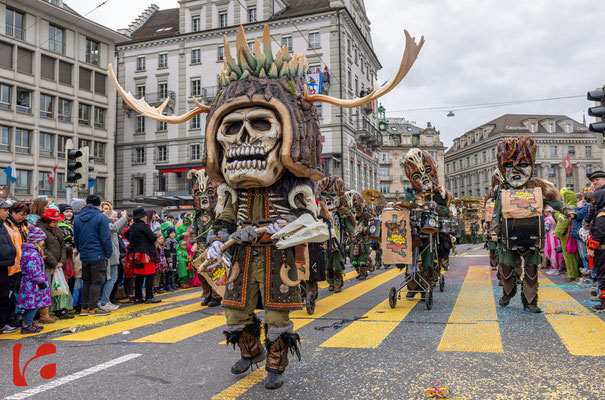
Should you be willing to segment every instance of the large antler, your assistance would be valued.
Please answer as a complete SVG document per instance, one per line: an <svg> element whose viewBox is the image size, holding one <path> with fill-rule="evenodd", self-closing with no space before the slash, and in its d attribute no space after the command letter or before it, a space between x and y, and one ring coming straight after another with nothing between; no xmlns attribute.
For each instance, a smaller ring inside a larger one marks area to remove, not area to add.
<svg viewBox="0 0 605 400"><path fill-rule="evenodd" d="M197 107L183 115L175 116L167 116L162 114L170 99L168 98L158 107L151 106L146 102L144 96L140 99L136 99L130 92L126 92L119 84L113 71L112 64L108 64L108 73L117 91L128 105L137 112L142 115L163 122L175 124L185 122L199 114L208 113L211 107L200 103L193 96L193 100Z"/></svg>
<svg viewBox="0 0 605 400"><path fill-rule="evenodd" d="M423 35L417 45L415 39L411 37L406 29L404 31L406 38L406 45L405 50L398 73L392 81L384 86L380 86L374 78L374 91L364 97L347 100L340 99L320 94L313 95L309 95L307 88L305 86L305 99L308 103L319 102L326 102L338 106L348 108L352 108L361 106L379 98L389 92L399 84L407 74L413 65L424 43Z"/></svg>

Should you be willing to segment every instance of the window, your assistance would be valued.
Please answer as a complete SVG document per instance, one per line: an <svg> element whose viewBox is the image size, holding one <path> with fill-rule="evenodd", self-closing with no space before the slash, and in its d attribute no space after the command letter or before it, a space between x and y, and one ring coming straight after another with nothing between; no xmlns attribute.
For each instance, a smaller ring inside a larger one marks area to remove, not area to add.
<svg viewBox="0 0 605 400"><path fill-rule="evenodd" d="M11 149L11 128L6 126L0 126L0 151L10 151Z"/></svg>
<svg viewBox="0 0 605 400"><path fill-rule="evenodd" d="M95 106L94 111L94 127L96 128L105 129L106 109L98 107Z"/></svg>
<svg viewBox="0 0 605 400"><path fill-rule="evenodd" d="M201 62L201 50L199 49L192 49L191 54L191 64L200 64Z"/></svg>
<svg viewBox="0 0 605 400"><path fill-rule="evenodd" d="M190 127L192 129L199 129L200 127L200 117L199 115L195 115L191 120Z"/></svg>
<svg viewBox="0 0 605 400"><path fill-rule="evenodd" d="M65 175L64 173L63 173L57 173L57 179L56 177L57 187L57 196L60 197L66 197Z"/></svg>
<svg viewBox="0 0 605 400"><path fill-rule="evenodd" d="M218 46L217 55L217 57L218 61L223 61L224 53L224 46Z"/></svg>
<svg viewBox="0 0 605 400"><path fill-rule="evenodd" d="M140 99L141 98L145 97L146 92L146 88L144 84L140 85L137 85L135 89L136 97Z"/></svg>
<svg viewBox="0 0 605 400"><path fill-rule="evenodd" d="M191 80L191 96L200 96L201 94L201 80L198 78L196 78Z"/></svg>
<svg viewBox="0 0 605 400"><path fill-rule="evenodd" d="M168 60L167 53L163 53L159 55L158 64L158 68L167 68L168 66Z"/></svg>
<svg viewBox="0 0 605 400"><path fill-rule="evenodd" d="M192 161L201 159L201 145L199 144L193 144L191 145L190 146L190 160Z"/></svg>
<svg viewBox="0 0 605 400"><path fill-rule="evenodd" d="M575 146L571 145L569 146L568 147L568 152L570 156L575 156Z"/></svg>
<svg viewBox="0 0 605 400"><path fill-rule="evenodd" d="M94 154L95 162L104 164L106 159L106 143L94 141Z"/></svg>
<svg viewBox="0 0 605 400"><path fill-rule="evenodd" d="M158 88L159 95L162 100L168 97L168 90L166 81L161 83L159 83Z"/></svg>
<svg viewBox="0 0 605 400"><path fill-rule="evenodd" d="M585 151L586 157L592 157L592 146L585 146Z"/></svg>
<svg viewBox="0 0 605 400"><path fill-rule="evenodd" d="M15 184L15 193L22 194L30 194L30 183L32 171L21 170L17 170L17 180Z"/></svg>
<svg viewBox="0 0 605 400"><path fill-rule="evenodd" d="M494 160L496 159L496 151L493 147L491 150L491 159Z"/></svg>
<svg viewBox="0 0 605 400"><path fill-rule="evenodd" d="M10 109L11 95L12 87L4 84L0 84L0 108L3 109Z"/></svg>
<svg viewBox="0 0 605 400"><path fill-rule="evenodd" d="M48 181L48 172L39 172L38 175L38 194L41 195L47 195L52 196L52 186Z"/></svg>
<svg viewBox="0 0 605 400"><path fill-rule="evenodd" d="M55 75L55 71L56 59L54 58L43 55L41 55L40 73L42 78L54 81L56 80Z"/></svg>
<svg viewBox="0 0 605 400"><path fill-rule="evenodd" d="M593 173L593 165L591 164L587 164L586 167L586 174L589 175ZM590 186L590 183L587 185Z"/></svg>
<svg viewBox="0 0 605 400"><path fill-rule="evenodd" d="M106 75L98 72L95 72L95 85L94 89L95 93L103 95L106 95Z"/></svg>
<svg viewBox="0 0 605 400"><path fill-rule="evenodd" d="M167 160L167 148L164 144L163 146L158 146L157 149L156 153L157 155L157 162L166 162Z"/></svg>
<svg viewBox="0 0 605 400"><path fill-rule="evenodd" d="M382 167L381 169L380 167L380 177L384 178L388 178L390 173L389 168Z"/></svg>
<svg viewBox="0 0 605 400"><path fill-rule="evenodd" d="M389 194L390 192L390 184L386 183L381 183L380 186L380 192L383 194Z"/></svg>
<svg viewBox="0 0 605 400"><path fill-rule="evenodd" d="M17 88L17 99L16 110L20 112L31 113L31 99L32 93L30 90Z"/></svg>
<svg viewBox="0 0 605 400"><path fill-rule="evenodd" d="M49 118L53 118L54 117L53 106L53 97L50 96L45 94L41 94L40 97L40 116Z"/></svg>
<svg viewBox="0 0 605 400"><path fill-rule="evenodd" d="M163 132L167 131L167 123L163 121L158 121L158 132Z"/></svg>
<svg viewBox="0 0 605 400"><path fill-rule="evenodd" d="M91 91L91 85L92 71L84 68L80 67L79 72L79 88L82 90Z"/></svg>
<svg viewBox="0 0 605 400"><path fill-rule="evenodd" d="M78 148L87 147L90 149L90 147L91 141L86 139L79 139L78 142Z"/></svg>
<svg viewBox="0 0 605 400"><path fill-rule="evenodd" d="M4 42L0 42L0 67L5 68L11 70L13 69L13 45Z"/></svg>
<svg viewBox="0 0 605 400"><path fill-rule="evenodd" d="M100 43L96 41L90 39L86 39L85 48L86 62L97 65L99 65L100 59Z"/></svg>
<svg viewBox="0 0 605 400"><path fill-rule="evenodd" d="M144 71L146 68L146 63L145 56L138 56L137 59L136 70L139 71Z"/></svg>
<svg viewBox="0 0 605 400"><path fill-rule="evenodd" d="M65 35L64 29L51 24L49 24L49 50L54 51L60 53L64 53L64 39Z"/></svg>
<svg viewBox="0 0 605 400"><path fill-rule="evenodd" d="M550 154L551 158L552 156L556 156L557 154L557 146L550 146Z"/></svg>
<svg viewBox="0 0 605 400"><path fill-rule="evenodd" d="M135 156L134 163L137 164L144 164L145 162L145 147L135 148Z"/></svg>
<svg viewBox="0 0 605 400"><path fill-rule="evenodd" d="M142 177L136 177L138 178L134 178L134 195L139 195L139 196L144 194L144 178Z"/></svg>
<svg viewBox="0 0 605 400"><path fill-rule="evenodd" d="M310 48L317 48L321 47L320 42L320 37L319 32L312 32L310 33L309 34L309 42Z"/></svg>
<svg viewBox="0 0 605 400"><path fill-rule="evenodd" d="M354 50L354 58L355 64L358 64L358 51L356 47Z"/></svg>
<svg viewBox="0 0 605 400"><path fill-rule="evenodd" d="M136 122L135 133L145 133L145 120L143 116L139 115L137 115L136 118Z"/></svg>
<svg viewBox="0 0 605 400"><path fill-rule="evenodd" d="M17 52L17 71L28 74L33 74L33 52L20 47L18 47Z"/></svg>
<svg viewBox="0 0 605 400"><path fill-rule="evenodd" d="M352 76L351 71L349 68L347 72L347 77L348 85L349 89L352 89Z"/></svg>
<svg viewBox="0 0 605 400"><path fill-rule="evenodd" d="M292 40L292 37L290 36L284 36L286 37L282 37L282 47L285 45L289 52L291 52L293 48Z"/></svg>
<svg viewBox="0 0 605 400"><path fill-rule="evenodd" d="M226 27L228 23L227 14L228 13L219 13L219 25L221 28Z"/></svg>
<svg viewBox="0 0 605 400"><path fill-rule="evenodd" d="M254 41L248 41L247 43L249 51L253 54L254 54Z"/></svg>
<svg viewBox="0 0 605 400"><path fill-rule="evenodd" d="M25 35L24 32L25 27L24 18L24 14L14 10L6 8L5 21L6 25L5 35L13 37L23 40Z"/></svg>
<svg viewBox="0 0 605 400"><path fill-rule="evenodd" d="M257 12L256 8L248 8L248 22L252 23L253 22L257 22Z"/></svg>
<svg viewBox="0 0 605 400"><path fill-rule="evenodd" d="M69 63L61 61L59 61L59 83L61 83L67 85L72 85L72 69L73 65Z"/></svg>
<svg viewBox="0 0 605 400"><path fill-rule="evenodd" d="M355 93L360 93L359 90L359 81L357 76L355 76ZM364 97L362 96L361 96L359 97Z"/></svg>
<svg viewBox="0 0 605 400"><path fill-rule="evenodd" d="M193 32L197 32L201 30L201 28L200 17L198 16L192 18L192 30Z"/></svg>
<svg viewBox="0 0 605 400"><path fill-rule="evenodd" d="M478 165L478 154L475 154L474 157L474 165ZM433 153L432 156L434 157Z"/></svg>
<svg viewBox="0 0 605 400"><path fill-rule="evenodd" d="M78 121L80 125L89 126L90 124L90 118L91 106L86 104L80 103L79 104L78 117Z"/></svg>
<svg viewBox="0 0 605 400"><path fill-rule="evenodd" d="M556 177L556 171L554 167L548 167L548 177L553 178L551 177Z"/></svg>
<svg viewBox="0 0 605 400"><path fill-rule="evenodd" d="M66 144L67 140L70 140L71 138L66 136L60 135L58 137L58 144L57 149L58 153L58 157L61 158L65 157L65 152Z"/></svg>
<svg viewBox="0 0 605 400"><path fill-rule="evenodd" d="M483 151L482 156L482 161L484 164L487 160L487 158L486 151Z"/></svg>
<svg viewBox="0 0 605 400"><path fill-rule="evenodd" d="M58 101L58 119L61 121L71 121L71 113L72 101L65 99L59 98Z"/></svg>
<svg viewBox="0 0 605 400"><path fill-rule="evenodd" d="M95 194L100 195L101 198L103 198L105 194L106 178L104 177L96 177L96 178L93 185L93 189Z"/></svg>
<svg viewBox="0 0 605 400"><path fill-rule="evenodd" d="M321 71L321 69L320 64L312 64L314 65L309 65L308 70L309 73L311 74L320 73Z"/></svg>
<svg viewBox="0 0 605 400"><path fill-rule="evenodd" d="M31 131L25 129L17 128L15 130L15 151L19 153L23 153L30 154L30 145Z"/></svg>

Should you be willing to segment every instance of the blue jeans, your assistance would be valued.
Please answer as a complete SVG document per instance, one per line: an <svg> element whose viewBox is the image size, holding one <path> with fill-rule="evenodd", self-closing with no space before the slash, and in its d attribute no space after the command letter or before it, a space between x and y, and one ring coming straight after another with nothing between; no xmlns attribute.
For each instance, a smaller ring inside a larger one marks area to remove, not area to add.
<svg viewBox="0 0 605 400"><path fill-rule="evenodd" d="M25 309L23 326L31 326L33 322L35 316L38 309L36 308L34 309L27 309L26 311Z"/></svg>
<svg viewBox="0 0 605 400"><path fill-rule="evenodd" d="M578 252L580 260L582 263L581 267L582 265L588 271L589 265L587 251L586 243L580 239L575 239L577 240L578 248Z"/></svg>
<svg viewBox="0 0 605 400"><path fill-rule="evenodd" d="M110 278L104 284L99 302L101 304L105 304L111 300L109 299L115 283L117 281L118 273L118 265L110 265Z"/></svg>

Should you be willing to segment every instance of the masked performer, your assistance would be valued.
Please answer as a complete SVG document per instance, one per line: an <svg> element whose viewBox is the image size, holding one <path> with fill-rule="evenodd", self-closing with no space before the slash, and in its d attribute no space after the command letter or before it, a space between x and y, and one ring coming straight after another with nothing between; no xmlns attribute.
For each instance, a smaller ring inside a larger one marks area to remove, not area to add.
<svg viewBox="0 0 605 400"><path fill-rule="evenodd" d="M503 294L499 301L500 306L506 307L517 292L515 272L521 277L521 267L520 258L523 257L525 266L523 277L521 298L525 310L536 313L542 312L538 305L538 266L541 262L541 254L543 250L543 241L537 240L533 243L514 243L511 238L524 236L518 227L527 233L531 231L539 232L539 224L543 224L542 213L544 202L567 217L575 219L575 214L563 201L558 191L553 184L543 179L532 177L535 160L536 145L530 136L499 141L497 154L498 168L504 179L496 197L493 218L492 240L500 240L502 251L500 258L500 271L503 284ZM511 228L506 229L504 225Z"/></svg>
<svg viewBox="0 0 605 400"><path fill-rule="evenodd" d="M253 53L250 48L241 25L236 36L236 59L231 53L230 43L224 36L224 57L219 79L220 92L209 107L193 99L197 107L182 116L163 116L162 112L167 102L156 109L124 92L119 86L111 69L109 75L127 103L143 115L166 122L181 123L201 113L207 113L206 122L203 161L209 177L219 184L216 218L208 235L207 259L231 264L223 302L227 326L225 333L228 342L239 346L241 357L232 367L233 374L240 374L266 358L267 376L264 383L267 388L274 389L282 385L289 352L299 355L299 339L289 318L290 311L302 308L294 246L310 242L323 242L329 237L326 226L315 219L318 213L314 195L314 182L323 177L320 168L322 145L319 121L314 102L327 102L341 107L355 108L375 100L391 90L401 81L413 64L421 47L406 33L406 50L397 76L383 87L376 85L373 92L362 98L343 100L317 94L310 95L306 83L307 60L304 56L290 55L286 46L273 55L269 28L265 26L261 41L255 39ZM266 327L266 353L260 341L260 324L254 312L259 300L263 308ZM223 250L235 241L223 258Z"/></svg>
<svg viewBox="0 0 605 400"><path fill-rule="evenodd" d="M451 200L451 194L443 187L439 186L437 171L437 166L432 156L427 152L413 147L407 152L404 162L405 172L413 187L413 191L406 191L405 203L415 203L428 208L427 212L443 217L449 216L449 207ZM420 248L421 262L421 273L425 280L433 284L440 277L441 267L437 261L437 242L435 234L421 234L422 244ZM416 282L412 281L408 286L408 290L416 290ZM410 298L415 296L415 292L409 292L405 295Z"/></svg>
<svg viewBox="0 0 605 400"><path fill-rule="evenodd" d="M211 229L215 218L215 209L217 202L217 186L215 182L209 178L204 170L190 170L186 177L191 180L195 176L196 179L192 188L193 194L195 211L191 227L190 236L191 243L196 245L195 258L206 251L207 236ZM204 278L200 278L202 289L203 288L201 306L215 307L221 304L221 297Z"/></svg>
<svg viewBox="0 0 605 400"><path fill-rule="evenodd" d="M347 208L344 223L347 234L347 246L351 263L358 273L356 280L363 280L367 279L370 260L370 247L371 241L368 236L369 232L369 223L372 217L366 208L366 203L360 193L356 191L349 191L344 194Z"/></svg>
<svg viewBox="0 0 605 400"><path fill-rule="evenodd" d="M345 191L344 181L339 177L331 176L326 177L319 181L317 190L321 202L325 204L331 224L331 236L325 254L326 259L325 263L326 279L329 285L329 291L333 291L337 293L341 292L343 284L343 275L345 263L345 253L344 253L346 225L352 225L346 218L346 212L344 195Z"/></svg>

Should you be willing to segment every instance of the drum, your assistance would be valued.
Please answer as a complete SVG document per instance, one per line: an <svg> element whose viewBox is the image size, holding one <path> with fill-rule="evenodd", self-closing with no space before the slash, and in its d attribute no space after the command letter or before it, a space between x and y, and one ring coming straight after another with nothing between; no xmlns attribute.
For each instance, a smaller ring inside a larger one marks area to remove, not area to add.
<svg viewBox="0 0 605 400"><path fill-rule="evenodd" d="M535 216L537 217L523 218L518 218L514 219L510 218L503 218L503 239L506 248L510 250L521 249L540 249L542 246L544 238L544 220L543 216Z"/></svg>
<svg viewBox="0 0 605 400"><path fill-rule="evenodd" d="M410 225L413 227L417 227L418 231L421 226L422 222L422 217L423 211L419 209L413 209L411 210L410 211Z"/></svg>
<svg viewBox="0 0 605 400"><path fill-rule="evenodd" d="M369 225L369 232L368 237L373 240L376 241L380 242L382 241L381 232L381 220L377 218L374 218L370 220Z"/></svg>
<svg viewBox="0 0 605 400"><path fill-rule="evenodd" d="M439 225L438 222L438 216L430 212L425 211L422 215L421 226L421 232L427 234L433 234L438 232Z"/></svg>
<svg viewBox="0 0 605 400"><path fill-rule="evenodd" d="M448 219L441 219L440 217L439 222L439 229L437 229L441 232L447 233L451 233L455 232L453 225L453 221Z"/></svg>

